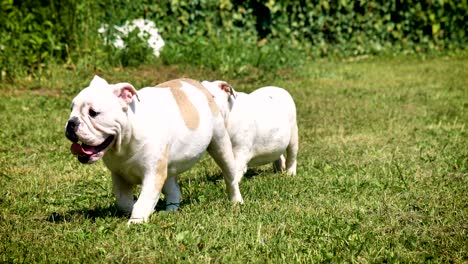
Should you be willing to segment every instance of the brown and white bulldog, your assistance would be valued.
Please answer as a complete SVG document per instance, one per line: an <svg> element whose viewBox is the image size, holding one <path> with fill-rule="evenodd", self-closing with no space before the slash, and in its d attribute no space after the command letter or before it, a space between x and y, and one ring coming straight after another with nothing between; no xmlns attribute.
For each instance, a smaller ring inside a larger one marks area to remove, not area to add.
<svg viewBox="0 0 468 264"><path fill-rule="evenodd" d="M174 210L178 208L181 194L176 177L192 167L201 157L206 149L222 170L229 197L232 202L243 202L238 183L235 177L235 166L230 139L225 127L225 121L222 112L214 101L213 96L199 82L189 79L179 79L166 82L153 87L147 87L138 91L129 83L110 84L96 75L88 87L84 89L73 99L71 113L65 127L65 136L73 142L71 149L81 163L92 163L102 158L112 174L113 188L119 209L132 213L128 224L146 222L153 211L162 191L165 195L167 203L166 210ZM141 192L136 202L133 198L133 187L138 184L142 185Z"/></svg>

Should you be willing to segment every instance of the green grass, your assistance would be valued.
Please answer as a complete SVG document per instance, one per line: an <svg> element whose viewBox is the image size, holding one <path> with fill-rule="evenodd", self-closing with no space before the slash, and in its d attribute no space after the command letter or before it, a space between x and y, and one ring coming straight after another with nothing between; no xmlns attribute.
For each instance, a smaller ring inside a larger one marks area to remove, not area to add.
<svg viewBox="0 0 468 264"><path fill-rule="evenodd" d="M69 152L70 144L62 134L72 97L89 82L92 74L57 68L37 79L19 81L13 86L3 84L0 94L0 262L121 262L125 263L184 262L204 263L327 262L468 262L468 140L466 126L468 119L468 67L466 54L455 57L430 57L366 58L362 60L334 61L321 60L304 64L295 70L286 70L259 79L253 74L237 80L229 80L238 91L250 91L265 84L283 86L291 92L297 103L300 134L298 173L296 177L274 174L269 166L256 169L240 183L245 202L241 207L228 203L220 171L208 156L180 178L183 196L181 210L176 213L156 212L146 225L127 227L127 217L115 209L110 176L102 162L89 166L80 164ZM109 81L128 81L139 87L183 76L199 79L223 79L223 75L194 68L147 66L133 69L98 70Z"/></svg>

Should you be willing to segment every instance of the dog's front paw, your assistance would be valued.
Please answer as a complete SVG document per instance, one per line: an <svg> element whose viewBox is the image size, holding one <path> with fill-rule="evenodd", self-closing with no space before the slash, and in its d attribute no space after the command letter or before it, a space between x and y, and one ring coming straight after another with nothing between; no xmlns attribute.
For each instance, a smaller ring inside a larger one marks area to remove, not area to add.
<svg viewBox="0 0 468 264"><path fill-rule="evenodd" d="M240 196L236 196L231 198L231 202L235 204L242 204L244 203L243 198L239 195Z"/></svg>
<svg viewBox="0 0 468 264"><path fill-rule="evenodd" d="M180 204L178 203L167 203L166 206L166 212L174 212L178 210L180 206Z"/></svg>
<svg viewBox="0 0 468 264"><path fill-rule="evenodd" d="M133 209L133 205L124 206L120 205L117 205L117 208L120 212L128 214L132 214L131 213Z"/></svg>
<svg viewBox="0 0 468 264"><path fill-rule="evenodd" d="M127 223L128 227L129 226L133 224L140 224L145 223L148 221L144 218L130 218L128 222Z"/></svg>

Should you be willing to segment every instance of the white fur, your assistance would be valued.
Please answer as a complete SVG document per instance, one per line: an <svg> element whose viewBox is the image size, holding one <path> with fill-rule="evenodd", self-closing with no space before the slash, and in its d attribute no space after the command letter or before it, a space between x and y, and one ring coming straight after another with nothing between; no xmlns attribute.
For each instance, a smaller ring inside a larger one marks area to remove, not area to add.
<svg viewBox="0 0 468 264"><path fill-rule="evenodd" d="M271 86L261 88L249 94L234 91L225 81L216 81L212 82L204 81L202 83L215 97L220 108L230 109L228 116L224 117L228 120L227 126L231 141L237 168L236 171L236 178L240 181L247 168L263 165L272 162L277 170L286 170L286 174L296 175L298 144L298 130L296 118L296 109L295 104L291 96L285 89L277 87ZM222 89L225 85L229 86L231 91L226 93L226 88Z"/></svg>
<svg viewBox="0 0 468 264"><path fill-rule="evenodd" d="M115 135L114 142L104 151L103 160L112 173L113 189L116 196L118 208L131 213L130 223L146 222L153 211L161 192L165 194L167 202L166 210L176 210L180 200L180 189L177 183L177 175L189 169L199 160L206 149L222 169L230 200L234 202L243 202L235 176L235 165L228 134L225 128L223 115L214 116L209 107L205 94L187 82L183 82L182 90L186 93L199 114L199 126L194 130L189 129L185 124L174 98L169 89L148 87L140 90L137 95L139 100L134 96L129 99L128 92L132 86L128 84L109 84L101 78L96 76L91 83L89 87L80 92L74 99L70 119L77 116L80 121L80 125L76 133L80 141L88 145L99 145L110 135ZM166 146L169 146L169 159L164 187L158 186L161 177L156 174L156 167L164 153ZM142 184L141 192L137 201L133 201L133 187L138 184ZM89 107L100 113L94 118L89 116ZM89 164L100 158L92 159Z"/></svg>

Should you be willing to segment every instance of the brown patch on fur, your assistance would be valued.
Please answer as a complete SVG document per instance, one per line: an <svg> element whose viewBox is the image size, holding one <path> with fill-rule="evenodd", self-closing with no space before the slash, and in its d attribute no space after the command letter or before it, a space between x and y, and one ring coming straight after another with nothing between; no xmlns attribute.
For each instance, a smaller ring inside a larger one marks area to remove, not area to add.
<svg viewBox="0 0 468 264"><path fill-rule="evenodd" d="M215 103L213 95L199 82L192 79L188 79L184 78L183 79L179 79L192 85L198 89L203 93L204 93L207 98L208 103L214 117L218 115L220 111L216 103Z"/></svg>
<svg viewBox="0 0 468 264"><path fill-rule="evenodd" d="M174 80L167 81L165 82L157 85L154 87L161 88L181 88L182 86L182 82L181 84L180 79L176 79Z"/></svg>
<svg viewBox="0 0 468 264"><path fill-rule="evenodd" d="M164 150L161 154L161 156L156 165L156 180L155 182L156 186L156 190L160 190L162 189L167 178L168 165L169 157L169 152L170 148L167 144Z"/></svg>
<svg viewBox="0 0 468 264"><path fill-rule="evenodd" d="M182 85L181 80L170 80L172 81L165 82L156 86L160 88L169 88L176 102L179 109L181 115L186 125L189 129L194 130L198 128L200 119L199 114L197 110L190 100L186 93L181 89Z"/></svg>

